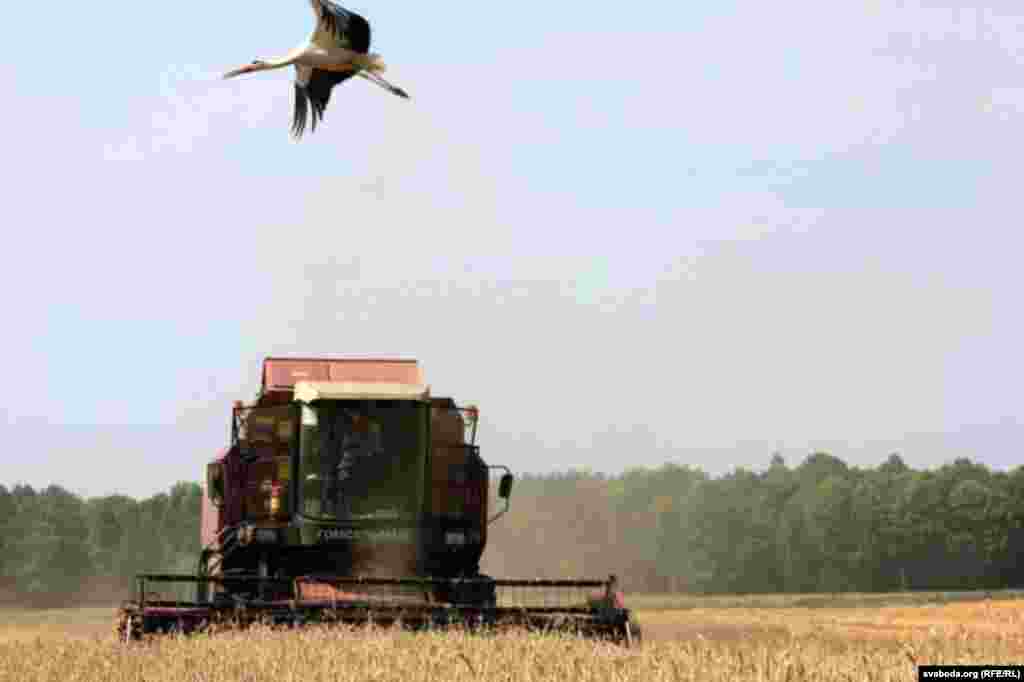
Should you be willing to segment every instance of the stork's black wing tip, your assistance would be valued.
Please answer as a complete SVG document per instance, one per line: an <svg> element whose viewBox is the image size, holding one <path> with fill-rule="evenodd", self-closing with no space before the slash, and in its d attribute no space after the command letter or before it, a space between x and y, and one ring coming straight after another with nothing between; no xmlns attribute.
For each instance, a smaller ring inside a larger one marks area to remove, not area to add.
<svg viewBox="0 0 1024 682"><path fill-rule="evenodd" d="M294 110L291 131L292 137L297 140L301 139L306 127L308 110L308 98L304 88L296 83L294 88L295 92L294 105Z"/></svg>

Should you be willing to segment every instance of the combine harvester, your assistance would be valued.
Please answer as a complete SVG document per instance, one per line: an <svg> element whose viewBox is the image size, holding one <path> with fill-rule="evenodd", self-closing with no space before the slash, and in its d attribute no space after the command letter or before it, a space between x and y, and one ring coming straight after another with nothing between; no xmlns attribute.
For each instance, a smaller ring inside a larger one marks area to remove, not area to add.
<svg viewBox="0 0 1024 682"><path fill-rule="evenodd" d="M507 467L486 465L475 442L479 414L475 407L459 408L450 397L432 397L417 362L409 360L298 359L268 358L263 363L262 388L254 405L234 404L230 447L208 465L201 526L202 549L196 575L138 575L136 599L123 604L117 617L117 636L126 642L154 633L191 633L260 624L291 626L322 623L398 625L414 629L458 627L492 631L509 627L568 632L630 644L640 641L639 625L624 604L614 576L606 580L496 580L479 572L489 524L508 510L513 478ZM504 471L497 490L503 509L489 516L490 470Z"/></svg>

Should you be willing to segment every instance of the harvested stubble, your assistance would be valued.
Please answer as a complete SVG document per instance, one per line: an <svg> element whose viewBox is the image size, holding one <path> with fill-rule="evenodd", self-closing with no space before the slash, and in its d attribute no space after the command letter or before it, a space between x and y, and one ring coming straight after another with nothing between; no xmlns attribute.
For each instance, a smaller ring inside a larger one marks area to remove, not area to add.
<svg viewBox="0 0 1024 682"><path fill-rule="evenodd" d="M459 633L415 634L391 631L348 631L313 629L299 632L260 630L189 639L171 638L126 647L108 640L57 641L40 638L32 642L13 641L0 644L0 680L88 680L176 682L266 681L271 682L343 682L349 680L444 680L461 681L482 680L595 680L698 680L705 682L744 680L916 680L916 662L969 663L1021 661L1024 647L1016 638L914 637L882 647L870 640L843 640L817 633L768 642L754 638L725 642L701 639L649 642L638 651L567 637L515 634L481 637Z"/></svg>

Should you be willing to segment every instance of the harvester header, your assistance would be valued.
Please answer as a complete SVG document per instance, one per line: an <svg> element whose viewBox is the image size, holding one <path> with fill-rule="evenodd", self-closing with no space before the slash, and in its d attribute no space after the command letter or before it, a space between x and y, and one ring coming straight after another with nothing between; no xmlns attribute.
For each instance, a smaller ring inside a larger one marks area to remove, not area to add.
<svg viewBox="0 0 1024 682"><path fill-rule="evenodd" d="M394 622L413 627L506 626L567 630L630 642L640 634L636 622L624 605L615 580L505 580L483 575L478 568L491 524L508 510L514 477L506 466L486 464L476 443L479 412L475 405L461 409L451 397L432 396L420 365L413 359L268 358L263 363L261 390L254 404L235 403L230 416L230 446L209 463L201 520L201 550L195 575L138 575L138 596L119 611L118 632L125 641L168 630L190 632L228 623L271 622L293 626L314 622ZM160 586L194 585L194 597L157 595L152 590ZM502 473L496 492L502 508L492 513L490 480L494 469Z"/></svg>

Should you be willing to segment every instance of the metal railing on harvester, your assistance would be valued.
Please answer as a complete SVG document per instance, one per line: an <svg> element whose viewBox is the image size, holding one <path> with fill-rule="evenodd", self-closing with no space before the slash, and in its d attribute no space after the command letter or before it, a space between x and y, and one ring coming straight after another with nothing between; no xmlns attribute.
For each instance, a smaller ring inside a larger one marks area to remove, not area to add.
<svg viewBox="0 0 1024 682"><path fill-rule="evenodd" d="M153 633L176 632L188 633L220 626L245 627L256 623L293 627L316 623L395 625L413 629L464 627L469 629L523 627L533 630L571 632L585 636L608 638L631 644L639 633L620 597L615 575L606 580L495 580L484 578L377 578L314 576L286 579L248 575L214 576L150 574L137 576L137 598L122 605L118 633L125 641ZM251 586L253 595L272 594L271 598L215 598L204 600L177 595L155 594L154 585L174 586L231 583L234 587ZM439 592L448 598L437 599Z"/></svg>

